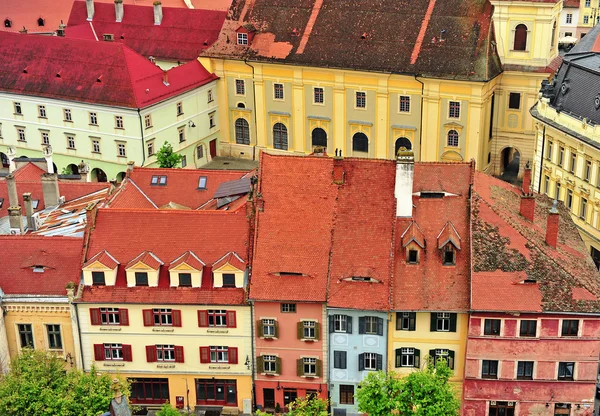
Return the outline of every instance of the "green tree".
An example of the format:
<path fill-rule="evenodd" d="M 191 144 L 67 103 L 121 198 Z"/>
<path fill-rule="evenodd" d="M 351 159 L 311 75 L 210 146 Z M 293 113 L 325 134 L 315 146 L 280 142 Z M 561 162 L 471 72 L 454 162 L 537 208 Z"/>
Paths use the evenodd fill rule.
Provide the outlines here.
<path fill-rule="evenodd" d="M 315 397 L 308 398 L 300 397 L 288 405 L 288 409 L 287 416 L 328 416 L 327 410 L 328 406 L 328 401 Z M 257 411 L 257 416 L 270 416 L 268 413 Z"/>
<path fill-rule="evenodd" d="M 65 371 L 65 364 L 63 360 L 55 356 L 43 352 L 26 349 L 12 361 L 10 372 L 0 377 L 0 415 L 27 416 L 31 415 L 42 416 L 95 416 L 108 410 L 113 394 L 113 386 L 112 379 L 108 374 L 99 375 L 93 366 L 88 374 L 76 369 Z M 129 386 L 125 381 L 120 380 L 121 392 L 128 394 Z"/>
<path fill-rule="evenodd" d="M 360 384 L 356 394 L 359 411 L 367 413 L 371 416 L 380 416 L 399 415 L 404 416 L 413 415 L 417 416 L 458 415 L 460 404 L 455 390 L 448 382 L 453 372 L 448 367 L 445 360 L 441 359 L 434 365 L 430 359 L 424 368 L 400 379 L 397 374 L 371 373 Z"/>
<path fill-rule="evenodd" d="M 165 403 L 157 413 L 157 416 L 181 416 L 181 413 L 167 402 L 168 403 Z"/>
<path fill-rule="evenodd" d="M 156 158 L 160 168 L 174 168 L 182 162 L 183 156 L 174 152 L 172 146 L 166 141 L 156 154 Z"/>

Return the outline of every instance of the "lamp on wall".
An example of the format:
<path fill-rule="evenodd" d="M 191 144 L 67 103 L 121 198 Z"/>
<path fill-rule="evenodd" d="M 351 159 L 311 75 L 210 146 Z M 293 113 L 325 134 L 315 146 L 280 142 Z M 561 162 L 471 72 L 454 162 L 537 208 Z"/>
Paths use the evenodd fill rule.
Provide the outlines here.
<path fill-rule="evenodd" d="M 195 128 L 196 126 L 192 120 L 191 119 L 188 123 L 188 126 L 191 128 Z"/>
<path fill-rule="evenodd" d="M 280 390 L 281 390 L 280 382 L 278 381 L 276 389 L 279 391 Z"/>
<path fill-rule="evenodd" d="M 250 370 L 251 366 L 250 359 L 249 361 L 249 356 L 247 355 L 245 362 L 246 363 L 244 363 L 248 370 Z"/>

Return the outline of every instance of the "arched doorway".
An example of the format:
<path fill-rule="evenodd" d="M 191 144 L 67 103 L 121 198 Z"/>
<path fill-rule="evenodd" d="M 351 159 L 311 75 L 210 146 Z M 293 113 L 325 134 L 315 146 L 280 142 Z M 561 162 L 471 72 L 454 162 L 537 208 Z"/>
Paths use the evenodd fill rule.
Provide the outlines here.
<path fill-rule="evenodd" d="M 394 155 L 397 155 L 400 148 L 404 148 L 407 150 L 412 150 L 412 144 L 410 140 L 405 137 L 401 137 L 396 140 L 395 145 L 395 151 Z"/>
<path fill-rule="evenodd" d="M 126 173 L 124 172 L 119 172 L 116 177 L 116 181 L 119 183 L 120 183 L 125 179 Z"/>
<path fill-rule="evenodd" d="M 501 178 L 506 181 L 511 183 L 515 182 L 518 177 L 519 173 L 520 165 L 520 152 L 514 147 L 506 147 L 501 151 L 501 155 L 500 166 L 502 171 Z"/>
<path fill-rule="evenodd" d="M 79 169 L 78 165 L 73 164 L 69 164 L 66 169 L 68 170 L 66 171 L 71 173 L 69 174 L 79 174 Z"/>
<path fill-rule="evenodd" d="M 8 156 L 4 153 L 0 152 L 0 159 L 1 167 L 6 168 L 8 168 L 10 164 Z"/>
<path fill-rule="evenodd" d="M 94 182 L 107 182 L 107 178 L 106 174 L 102 169 L 98 168 L 94 168 L 91 172 L 91 181 Z"/>
<path fill-rule="evenodd" d="M 314 128 L 311 135 L 312 137 L 312 147 L 320 146 L 326 148 L 327 146 L 327 133 L 321 128 Z"/>

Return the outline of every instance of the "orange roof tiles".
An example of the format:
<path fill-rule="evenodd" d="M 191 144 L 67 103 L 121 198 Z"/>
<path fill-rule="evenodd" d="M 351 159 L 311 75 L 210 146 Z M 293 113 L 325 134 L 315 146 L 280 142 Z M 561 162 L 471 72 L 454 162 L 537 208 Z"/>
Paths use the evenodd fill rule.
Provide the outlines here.
<path fill-rule="evenodd" d="M 46 170 L 43 169 L 31 162 L 28 163 L 16 170 L 13 174 L 14 178 L 18 181 L 25 182 L 39 182 L 42 174 L 46 173 Z"/>
<path fill-rule="evenodd" d="M 182 264 L 186 264 L 191 267 L 197 270 L 202 270 L 205 265 L 206 264 L 191 251 L 186 251 L 186 252 L 170 263 L 168 270 L 170 271 L 176 267 Z"/>
<path fill-rule="evenodd" d="M 134 181 L 127 177 L 121 184 L 117 191 L 113 195 L 106 203 L 106 207 L 117 208 L 142 208 L 153 209 L 157 208 L 156 204 L 136 185 Z"/>
<path fill-rule="evenodd" d="M 421 230 L 417 223 L 415 221 L 411 221 L 406 229 L 401 236 L 402 242 L 402 247 L 407 247 L 411 242 L 415 242 L 417 244 L 424 250 L 426 246 L 425 243 L 425 239 Z"/>
<path fill-rule="evenodd" d="M 234 267 L 240 270 L 244 271 L 246 268 L 246 263 L 237 253 L 233 252 L 229 252 L 220 259 L 218 260 L 212 265 L 213 269 L 218 269 L 224 265 L 229 264 Z"/>
<path fill-rule="evenodd" d="M 98 253 L 89 259 L 82 267 L 86 267 L 96 262 L 98 262 L 110 269 L 115 269 L 119 264 L 119 263 L 107 250 L 103 250 Z"/>
<path fill-rule="evenodd" d="M 125 268 L 126 270 L 134 266 L 139 263 L 143 264 L 154 270 L 159 270 L 160 266 L 164 264 L 159 258 L 150 251 L 145 251 L 140 253 L 137 257 L 133 259 L 128 263 L 126 264 Z"/>
<path fill-rule="evenodd" d="M 438 248 L 441 249 L 449 243 L 452 243 L 456 248 L 460 250 L 461 246 L 460 242 L 461 240 L 460 236 L 451 221 L 448 221 L 438 236 Z"/>
<path fill-rule="evenodd" d="M 539 285 L 535 283 L 516 283 L 514 280 L 514 274 L 498 271 L 493 272 L 483 272 L 474 274 L 472 285 L 472 309 L 479 311 L 542 312 L 542 293 L 540 292 Z"/>

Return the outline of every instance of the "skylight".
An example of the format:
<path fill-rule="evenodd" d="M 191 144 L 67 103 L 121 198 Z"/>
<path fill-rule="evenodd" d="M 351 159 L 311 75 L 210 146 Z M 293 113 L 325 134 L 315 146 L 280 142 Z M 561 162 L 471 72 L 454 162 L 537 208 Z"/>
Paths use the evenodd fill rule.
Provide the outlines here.
<path fill-rule="evenodd" d="M 165 175 L 153 175 L 151 179 L 151 185 L 161 186 L 165 186 L 167 182 L 167 176 Z"/>
<path fill-rule="evenodd" d="M 32 207 L 33 209 L 37 209 L 39 205 L 40 200 L 32 200 Z"/>
<path fill-rule="evenodd" d="M 44 271 L 44 266 L 40 265 L 34 265 L 33 268 L 33 272 L 36 273 L 43 273 Z"/>
<path fill-rule="evenodd" d="M 198 185 L 198 189 L 206 189 L 207 181 L 207 177 L 205 176 L 200 176 L 199 179 Z"/>

